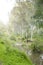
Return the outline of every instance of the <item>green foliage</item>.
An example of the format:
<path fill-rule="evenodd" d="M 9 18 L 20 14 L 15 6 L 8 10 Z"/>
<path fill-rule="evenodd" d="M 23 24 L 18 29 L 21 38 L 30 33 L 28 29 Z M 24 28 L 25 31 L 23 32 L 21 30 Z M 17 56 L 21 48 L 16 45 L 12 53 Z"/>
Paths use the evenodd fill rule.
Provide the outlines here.
<path fill-rule="evenodd" d="M 31 48 L 34 53 L 42 53 L 43 51 L 43 36 L 37 36 L 34 41 L 31 45 Z"/>
<path fill-rule="evenodd" d="M 27 2 L 27 1 L 26 2 L 25 1 L 21 3 L 17 3 L 18 7 L 14 7 L 13 10 L 11 11 L 10 19 L 9 19 L 9 26 L 10 28 L 9 31 L 10 31 L 11 28 L 11 31 L 13 31 L 14 33 L 19 34 L 22 36 L 25 34 L 26 37 L 26 32 L 28 37 L 28 33 L 29 33 L 29 23 L 31 22 L 31 17 L 34 13 L 33 13 L 33 10 L 34 8 L 33 8 L 33 4 L 31 2 Z M 19 7 L 19 6 L 21 6 Z M 14 29 L 12 30 L 12 29 Z M 11 26 L 11 27 L 10 26 Z"/>
<path fill-rule="evenodd" d="M 6 26 L 2 25 L 4 24 L 0 25 L 0 61 L 1 65 L 32 65 L 32 63 L 30 59 L 28 59 L 28 58 L 25 54 L 24 52 L 21 52 L 15 48 L 15 45 L 13 48 L 13 44 L 17 44 L 15 43 L 18 42 L 16 43 L 21 42 L 24 44 L 25 43 L 26 44 L 29 40 L 29 44 L 32 43 L 31 48 L 34 53 L 42 53 L 43 51 L 43 30 L 42 32 L 43 28 L 43 6 L 42 8 L 43 4 L 42 5 L 43 1 L 43 0 L 35 0 L 36 3 L 34 7 L 34 2 L 32 3 L 33 2 L 29 2 L 25 1 L 27 2 L 17 3 L 18 5 L 18 7 L 14 7 L 12 11 L 11 12 L 10 18 L 9 21 L 10 21 L 8 29 L 4 27 Z M 33 37 L 33 43 L 30 39 L 32 31 L 34 34 L 34 36 L 32 33 Z M 23 46 L 27 49 L 25 45 Z M 34 27 L 35 25 L 36 27 L 37 28 Z M 42 31 L 41 29 L 42 27 Z"/>
<path fill-rule="evenodd" d="M 35 0 L 35 15 L 34 13 L 33 17 L 36 21 L 37 24 L 38 22 L 39 28 L 43 27 L 43 0 Z"/>
<path fill-rule="evenodd" d="M 4 65 L 32 65 L 32 63 L 27 57 L 25 54 L 26 53 L 23 53 L 16 49 L 11 49 L 0 43 L 0 63 Z M 9 49 L 10 49 L 10 50 L 9 51 Z"/>
<path fill-rule="evenodd" d="M 18 37 L 20 36 L 18 35 L 15 36 L 14 34 L 9 34 L 9 37 L 7 33 L 8 32 L 4 32 L 6 31 L 5 28 L 3 30 L 0 26 L 1 31 L 0 29 L 0 64 L 3 65 L 32 65 L 32 63 L 30 59 L 29 60 L 23 51 L 23 53 L 18 50 L 17 49 L 12 47 L 12 43 L 15 44 L 15 42 L 16 42 Z"/>

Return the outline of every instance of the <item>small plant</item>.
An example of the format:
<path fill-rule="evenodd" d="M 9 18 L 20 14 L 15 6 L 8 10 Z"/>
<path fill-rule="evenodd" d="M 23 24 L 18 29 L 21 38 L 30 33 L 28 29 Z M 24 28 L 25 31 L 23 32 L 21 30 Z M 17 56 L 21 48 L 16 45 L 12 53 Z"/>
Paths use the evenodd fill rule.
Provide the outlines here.
<path fill-rule="evenodd" d="M 31 45 L 31 48 L 34 53 L 42 53 L 43 51 L 43 45 L 39 43 L 35 43 Z"/>

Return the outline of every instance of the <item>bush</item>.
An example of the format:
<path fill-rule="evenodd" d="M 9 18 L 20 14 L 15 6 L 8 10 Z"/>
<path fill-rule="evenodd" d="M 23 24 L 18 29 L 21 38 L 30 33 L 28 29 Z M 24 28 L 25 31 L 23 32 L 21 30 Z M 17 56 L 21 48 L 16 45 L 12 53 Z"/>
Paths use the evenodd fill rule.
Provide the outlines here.
<path fill-rule="evenodd" d="M 33 52 L 36 53 L 42 53 L 43 51 L 43 46 L 41 45 L 32 44 L 31 47 Z"/>

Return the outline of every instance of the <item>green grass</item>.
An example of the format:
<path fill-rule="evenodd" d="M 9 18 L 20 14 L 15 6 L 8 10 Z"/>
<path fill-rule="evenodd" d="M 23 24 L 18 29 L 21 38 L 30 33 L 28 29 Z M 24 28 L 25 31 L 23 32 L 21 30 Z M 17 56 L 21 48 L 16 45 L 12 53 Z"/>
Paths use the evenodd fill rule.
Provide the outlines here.
<path fill-rule="evenodd" d="M 3 44 L 0 43 L 0 65 L 32 65 L 32 64 L 31 60 L 27 58 L 27 57 L 24 53 L 19 51 L 20 50 L 15 49 L 13 50 L 8 48 Z"/>

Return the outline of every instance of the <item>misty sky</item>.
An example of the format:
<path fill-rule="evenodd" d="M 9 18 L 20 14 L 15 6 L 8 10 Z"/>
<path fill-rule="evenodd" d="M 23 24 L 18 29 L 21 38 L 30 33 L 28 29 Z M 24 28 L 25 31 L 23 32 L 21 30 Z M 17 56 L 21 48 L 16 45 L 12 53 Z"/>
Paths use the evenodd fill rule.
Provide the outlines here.
<path fill-rule="evenodd" d="M 16 0 L 0 0 L 0 22 L 1 20 L 4 24 L 8 24 L 7 23 L 9 19 L 9 14 L 11 10 L 14 6 L 16 2 L 14 1 Z"/>

